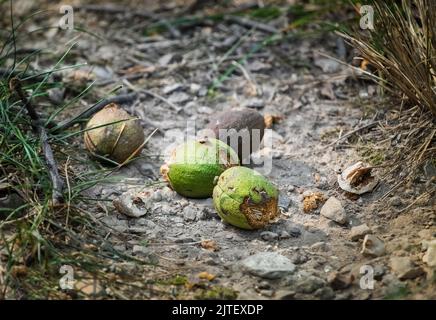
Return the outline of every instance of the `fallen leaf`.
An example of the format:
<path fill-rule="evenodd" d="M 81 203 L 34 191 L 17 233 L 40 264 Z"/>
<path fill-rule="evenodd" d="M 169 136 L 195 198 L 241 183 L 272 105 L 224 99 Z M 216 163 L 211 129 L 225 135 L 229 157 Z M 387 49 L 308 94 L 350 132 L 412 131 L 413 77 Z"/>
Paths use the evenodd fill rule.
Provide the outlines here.
<path fill-rule="evenodd" d="M 93 74 L 89 71 L 81 70 L 74 70 L 74 71 L 68 74 L 67 77 L 66 81 L 68 82 L 72 82 L 75 84 L 83 84 L 94 79 L 95 78 Z"/>
<path fill-rule="evenodd" d="M 283 117 L 281 116 L 269 114 L 265 114 L 264 118 L 265 126 L 266 128 L 270 128 L 274 125 L 273 124 L 277 123 L 282 120 L 283 120 Z"/>
<path fill-rule="evenodd" d="M 306 214 L 318 208 L 322 203 L 326 201 L 326 199 L 322 192 L 313 192 L 303 198 L 303 210 Z"/>
<path fill-rule="evenodd" d="M 156 67 L 154 66 L 147 66 L 138 65 L 134 66 L 124 70 L 121 70 L 120 73 L 125 74 L 134 74 L 141 73 L 145 74 L 152 73 L 156 70 Z"/>
<path fill-rule="evenodd" d="M 364 58 L 361 62 L 360 68 L 365 71 L 368 69 L 369 61 L 365 59 Z"/>
<path fill-rule="evenodd" d="M 11 271 L 11 275 L 14 277 L 23 277 L 27 275 L 28 269 L 25 265 L 14 265 L 16 266 L 12 266 Z"/>
<path fill-rule="evenodd" d="M 201 245 L 201 247 L 207 250 L 212 251 L 217 251 L 219 250 L 219 246 L 217 245 L 216 241 L 212 240 L 203 240 L 200 245 Z"/>

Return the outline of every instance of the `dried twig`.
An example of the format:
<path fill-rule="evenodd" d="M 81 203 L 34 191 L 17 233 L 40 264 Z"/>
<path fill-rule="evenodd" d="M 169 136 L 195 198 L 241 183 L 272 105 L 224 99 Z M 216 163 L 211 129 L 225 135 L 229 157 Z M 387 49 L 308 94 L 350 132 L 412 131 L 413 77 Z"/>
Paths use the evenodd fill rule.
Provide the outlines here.
<path fill-rule="evenodd" d="M 63 188 L 63 182 L 60 176 L 58 171 L 57 164 L 54 158 L 53 152 L 48 142 L 48 138 L 47 133 L 33 105 L 24 92 L 22 88 L 20 80 L 17 78 L 12 78 L 9 83 L 10 90 L 16 92 L 19 97 L 23 103 L 32 121 L 33 131 L 39 135 L 42 145 L 43 152 L 46 164 L 52 183 L 53 192 L 52 195 L 53 205 L 61 204 L 64 201 L 62 192 Z"/>
<path fill-rule="evenodd" d="M 370 128 L 380 123 L 380 121 L 375 121 L 368 124 L 351 131 L 344 135 L 340 137 L 331 143 L 325 146 L 325 148 L 332 146 L 336 144 L 340 141 L 345 139 L 354 134 L 360 131 L 365 129 Z"/>
<path fill-rule="evenodd" d="M 81 10 L 98 13 L 111 14 L 122 14 L 134 16 L 138 17 L 147 18 L 152 20 L 156 20 L 158 18 L 154 14 L 142 11 L 136 11 L 131 8 L 129 8 L 113 5 L 82 5 L 75 8 L 77 10 Z"/>
<path fill-rule="evenodd" d="M 267 24 L 256 21 L 243 17 L 241 17 L 233 15 L 229 15 L 224 17 L 224 20 L 230 22 L 236 23 L 245 27 L 253 28 L 264 32 L 273 34 L 277 34 L 281 32 L 280 30 Z"/>

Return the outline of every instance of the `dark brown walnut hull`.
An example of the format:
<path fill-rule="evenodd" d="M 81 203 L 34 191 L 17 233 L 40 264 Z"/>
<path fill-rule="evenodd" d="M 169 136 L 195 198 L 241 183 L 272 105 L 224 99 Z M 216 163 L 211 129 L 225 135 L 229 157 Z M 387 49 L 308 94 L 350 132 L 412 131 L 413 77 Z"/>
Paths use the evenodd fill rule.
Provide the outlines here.
<path fill-rule="evenodd" d="M 213 137 L 224 142 L 233 148 L 238 154 L 239 158 L 243 165 L 249 158 L 250 154 L 258 150 L 264 134 L 265 126 L 263 115 L 254 110 L 245 108 L 243 109 L 239 109 L 224 111 L 219 113 L 212 117 L 208 126 L 206 127 L 207 131 L 213 133 Z"/>

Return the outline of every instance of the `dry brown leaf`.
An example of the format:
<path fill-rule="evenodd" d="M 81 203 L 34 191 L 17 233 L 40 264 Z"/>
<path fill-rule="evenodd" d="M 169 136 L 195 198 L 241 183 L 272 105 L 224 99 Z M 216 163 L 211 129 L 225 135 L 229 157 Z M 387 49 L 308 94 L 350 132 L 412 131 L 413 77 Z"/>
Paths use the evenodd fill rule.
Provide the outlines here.
<path fill-rule="evenodd" d="M 368 69 L 369 61 L 365 59 L 364 58 L 361 62 L 360 68 L 365 71 Z"/>
<path fill-rule="evenodd" d="M 125 74 L 133 74 L 142 73 L 146 74 L 155 72 L 156 68 L 155 66 L 145 66 L 137 65 L 121 71 L 120 73 Z"/>
<path fill-rule="evenodd" d="M 265 126 L 266 128 L 270 128 L 274 125 L 273 124 L 277 123 L 282 120 L 283 120 L 283 117 L 281 116 L 269 114 L 265 114 L 264 118 Z"/>
<path fill-rule="evenodd" d="M 203 240 L 200 245 L 201 245 L 201 247 L 207 250 L 212 251 L 217 251 L 219 250 L 219 246 L 217 245 L 216 241 L 212 240 Z"/>
<path fill-rule="evenodd" d="M 14 277 L 23 277 L 27 275 L 28 269 L 25 265 L 16 265 L 11 268 L 11 275 Z"/>
<path fill-rule="evenodd" d="M 74 71 L 68 74 L 67 79 L 68 82 L 72 82 L 77 84 L 81 84 L 85 83 L 94 79 L 94 74 L 88 71 L 82 70 L 74 70 Z"/>
<path fill-rule="evenodd" d="M 304 197 L 303 202 L 303 212 L 308 213 L 318 208 L 322 203 L 326 201 L 326 199 L 322 192 L 314 192 Z"/>

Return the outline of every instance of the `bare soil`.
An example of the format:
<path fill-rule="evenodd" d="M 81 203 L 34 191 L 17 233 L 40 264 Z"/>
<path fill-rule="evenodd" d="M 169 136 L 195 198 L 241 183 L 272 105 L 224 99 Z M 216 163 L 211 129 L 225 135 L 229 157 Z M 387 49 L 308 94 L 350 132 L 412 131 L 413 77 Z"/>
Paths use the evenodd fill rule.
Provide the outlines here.
<path fill-rule="evenodd" d="M 211 92 L 209 88 L 231 65 L 232 61 L 237 61 L 272 34 L 227 21 L 198 23 L 172 32 L 166 30 L 145 35 L 144 30 L 150 20 L 128 14 L 80 11 L 75 12 L 75 23 L 91 33 L 101 35 L 101 40 L 85 33 L 70 33 L 57 29 L 40 32 L 29 40 L 28 47 L 65 50 L 65 41 L 78 41 L 68 58 L 69 63 L 88 63 L 81 71 L 66 71 L 62 76 L 69 90 L 83 85 L 84 74 L 97 81 L 92 95 L 102 97 L 119 83 L 124 86 L 118 93 L 138 89 L 139 97 L 122 108 L 141 119 L 146 136 L 159 129 L 150 139 L 141 157 L 114 173 L 117 182 L 99 184 L 86 195 L 100 200 L 96 204 L 84 207 L 99 220 L 123 235 L 123 241 L 108 235 L 108 239 L 117 250 L 157 264 L 167 272 L 168 279 L 188 279 L 165 288 L 165 293 L 151 293 L 149 297 L 190 298 L 195 296 L 191 287 L 207 282 L 212 295 L 214 288 L 224 288 L 217 295 L 222 298 L 237 297 L 241 299 L 371 299 L 394 298 L 435 298 L 434 273 L 423 261 L 422 241 L 435 239 L 436 232 L 434 203 L 415 201 L 425 189 L 426 176 L 412 185 L 404 186 L 383 197 L 396 182 L 395 177 L 384 177 L 385 168 L 373 169 L 381 181 L 373 191 L 360 196 L 352 196 L 340 189 L 337 183 L 337 172 L 358 161 L 366 161 L 353 143 L 360 134 L 371 138 L 371 126 L 333 144 L 339 137 L 383 117 L 385 110 L 371 110 L 371 102 L 378 99 L 374 84 L 360 80 L 352 70 L 321 53 L 341 59 L 352 57 L 352 50 L 333 34 L 325 33 L 316 36 L 286 37 L 262 47 L 241 63 L 234 64 L 236 70 Z M 273 146 L 261 149 L 257 156 L 272 157 L 272 169 L 268 176 L 280 189 L 280 217 L 263 230 L 244 231 L 223 223 L 216 214 L 211 199 L 199 200 L 183 198 L 160 182 L 159 169 L 171 144 L 184 136 L 186 129 L 194 123 L 197 130 L 204 128 L 214 113 L 240 107 L 256 108 L 263 116 L 273 115 L 280 119 L 271 127 Z M 290 259 L 296 266 L 294 273 L 275 280 L 263 279 L 248 273 L 240 266 L 245 257 L 261 252 L 276 252 Z M 311 192 L 321 192 L 326 199 L 333 196 L 339 199 L 347 215 L 347 222 L 341 225 L 320 215 L 322 204 L 307 213 L 303 209 L 303 199 Z M 350 229 L 364 222 L 384 244 L 386 251 L 382 256 L 369 258 L 361 254 L 362 240 L 351 241 Z M 148 192 L 145 214 L 139 218 L 130 218 L 117 211 L 111 201 L 136 192 Z M 392 270 L 391 257 L 409 257 L 423 272 L 405 280 Z M 362 289 L 360 267 L 368 264 L 374 271 L 374 289 Z M 66 118 L 83 110 L 91 101 L 88 97 L 61 116 Z M 269 22 L 273 27 L 281 28 L 284 19 Z M 131 3 L 128 10 L 140 12 L 141 8 Z M 162 97 L 156 98 L 140 90 L 146 89 Z M 212 280 L 204 279 L 203 271 L 214 276 Z M 80 136 L 76 145 L 85 149 Z M 56 15 L 48 20 L 51 24 L 56 23 Z M 48 65 L 54 61 L 42 61 L 41 65 Z M 234 51 L 229 51 L 241 39 Z M 345 48 L 346 57 L 340 56 Z"/>

